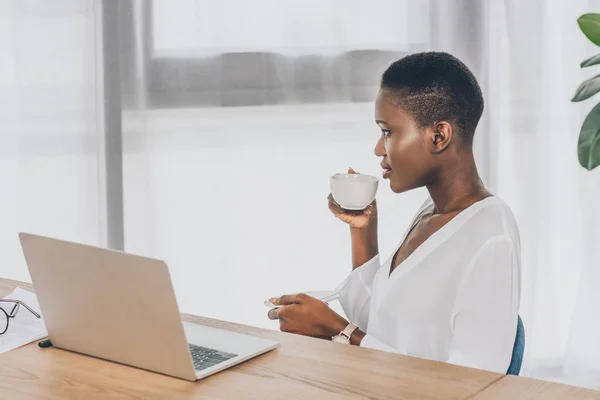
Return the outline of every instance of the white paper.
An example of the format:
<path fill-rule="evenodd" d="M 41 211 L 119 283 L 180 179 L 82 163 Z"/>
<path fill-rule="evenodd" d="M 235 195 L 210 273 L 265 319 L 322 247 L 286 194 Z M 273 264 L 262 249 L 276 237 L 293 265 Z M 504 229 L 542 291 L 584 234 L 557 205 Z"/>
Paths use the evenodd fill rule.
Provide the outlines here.
<path fill-rule="evenodd" d="M 14 318 L 10 318 L 8 330 L 2 335 L 0 335 L 0 354 L 17 348 L 47 336 L 47 331 L 42 318 L 38 318 L 23 306 L 20 306 L 16 315 Z M 17 288 L 4 299 L 19 300 L 23 302 L 41 315 L 38 301 L 36 295 L 28 291 Z M 0 306 L 9 314 L 15 303 L 10 303 L 0 302 Z M 6 318 L 1 311 L 0 318 Z"/>

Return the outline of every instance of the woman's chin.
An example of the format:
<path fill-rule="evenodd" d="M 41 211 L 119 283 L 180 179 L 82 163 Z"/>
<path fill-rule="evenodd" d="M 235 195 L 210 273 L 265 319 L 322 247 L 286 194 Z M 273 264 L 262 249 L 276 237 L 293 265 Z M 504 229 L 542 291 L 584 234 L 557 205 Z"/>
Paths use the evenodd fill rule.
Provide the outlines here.
<path fill-rule="evenodd" d="M 390 181 L 390 189 L 395 193 L 401 193 L 405 191 L 405 189 L 403 189 L 403 185 L 399 185 L 399 184 L 391 180 Z"/>
<path fill-rule="evenodd" d="M 394 193 L 399 194 L 411 190 L 412 188 L 411 186 L 401 182 L 393 181 L 395 180 L 390 180 L 390 188 Z"/>

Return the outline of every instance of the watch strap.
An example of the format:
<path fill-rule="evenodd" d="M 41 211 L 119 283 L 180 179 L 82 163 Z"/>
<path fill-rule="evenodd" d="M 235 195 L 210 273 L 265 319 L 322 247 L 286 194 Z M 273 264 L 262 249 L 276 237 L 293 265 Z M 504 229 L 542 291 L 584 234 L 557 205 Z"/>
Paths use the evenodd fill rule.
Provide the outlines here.
<path fill-rule="evenodd" d="M 349 323 L 344 330 L 343 330 L 335 337 L 338 337 L 344 341 L 345 342 L 349 343 L 350 341 L 351 336 L 356 329 L 358 329 L 358 327 L 354 324 L 353 323 Z"/>

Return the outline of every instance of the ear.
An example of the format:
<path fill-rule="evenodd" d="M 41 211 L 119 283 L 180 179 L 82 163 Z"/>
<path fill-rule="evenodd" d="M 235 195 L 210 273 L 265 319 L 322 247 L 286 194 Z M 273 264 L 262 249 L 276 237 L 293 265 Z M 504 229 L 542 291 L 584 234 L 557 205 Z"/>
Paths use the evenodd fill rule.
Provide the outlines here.
<path fill-rule="evenodd" d="M 427 129 L 427 140 L 433 154 L 437 154 L 442 152 L 447 149 L 453 138 L 453 130 L 451 124 L 445 121 L 442 121 L 435 124 L 430 128 Z"/>

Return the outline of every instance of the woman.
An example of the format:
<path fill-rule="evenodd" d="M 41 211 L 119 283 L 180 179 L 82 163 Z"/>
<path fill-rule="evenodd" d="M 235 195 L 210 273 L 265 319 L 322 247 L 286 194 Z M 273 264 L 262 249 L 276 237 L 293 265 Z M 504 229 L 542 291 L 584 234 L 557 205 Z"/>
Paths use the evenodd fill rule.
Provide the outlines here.
<path fill-rule="evenodd" d="M 284 296 L 272 300 L 283 307 L 269 311 L 269 319 L 280 319 L 280 330 L 315 337 L 332 338 L 336 341 L 504 373 L 509 367 L 516 332 L 520 293 L 520 243 L 517 225 L 509 207 L 486 190 L 478 174 L 473 154 L 473 135 L 483 111 L 483 97 L 476 79 L 464 64 L 449 54 L 431 52 L 411 55 L 394 62 L 383 74 L 375 108 L 376 122 L 382 131 L 374 152 L 381 160 L 384 179 L 388 179 L 393 192 L 398 193 L 425 186 L 430 196 L 418 211 L 395 251 L 385 261 L 379 258 L 377 231 L 377 206 L 375 201 L 358 215 L 344 211 L 329 196 L 329 207 L 335 216 L 349 225 L 351 230 L 353 271 L 339 287 L 340 301 L 349 321 L 318 300 L 302 294 Z"/>

